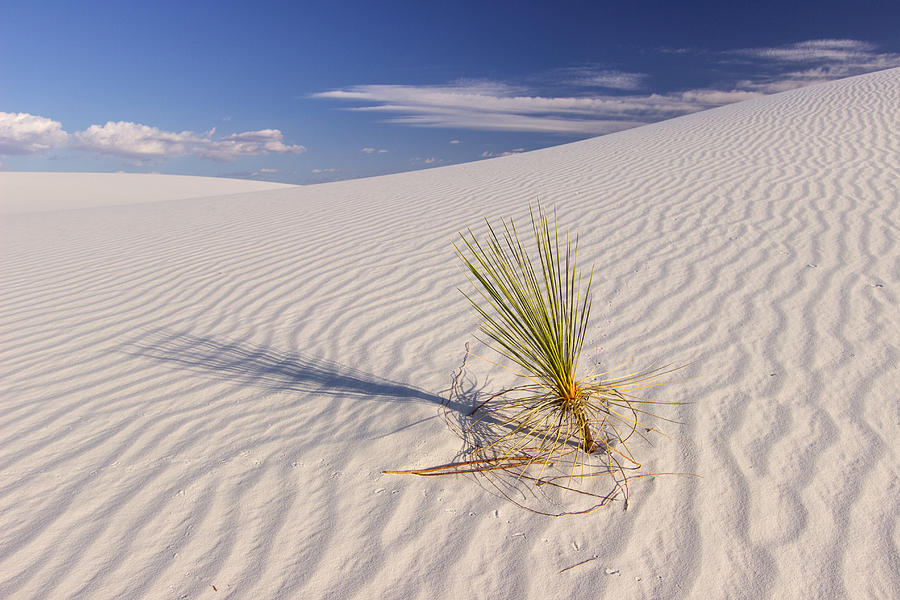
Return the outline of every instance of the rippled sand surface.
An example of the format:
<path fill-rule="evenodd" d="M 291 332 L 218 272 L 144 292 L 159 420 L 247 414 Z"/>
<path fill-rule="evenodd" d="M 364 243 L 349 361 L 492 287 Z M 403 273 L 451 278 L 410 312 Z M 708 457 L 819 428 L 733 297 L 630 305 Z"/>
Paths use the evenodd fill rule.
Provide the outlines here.
<path fill-rule="evenodd" d="M 897 598 L 900 503 L 900 368 L 900 68 L 753 100 L 573 144 L 483 162 L 347 182 L 147 202 L 3 215 L 0 233 L 0 598 Z M 690 472 L 702 477 L 657 477 L 633 483 L 627 512 L 619 502 L 583 517 L 548 518 L 522 511 L 476 479 L 385 476 L 381 470 L 436 465 L 454 458 L 460 443 L 440 417 L 441 404 L 477 323 L 457 288 L 465 284 L 449 241 L 468 224 L 481 231 L 480 218 L 512 215 L 523 223 L 536 200 L 557 208 L 560 227 L 578 229 L 581 262 L 595 265 L 593 314 L 586 343 L 608 368 L 629 359 L 691 364 L 653 397 L 691 403 L 665 413 L 684 424 L 639 450 L 647 472 Z M 497 389 L 516 380 L 502 369 L 474 360 L 469 371 L 481 389 Z M 131 188 L 119 183 L 109 197 L 126 197 Z"/>

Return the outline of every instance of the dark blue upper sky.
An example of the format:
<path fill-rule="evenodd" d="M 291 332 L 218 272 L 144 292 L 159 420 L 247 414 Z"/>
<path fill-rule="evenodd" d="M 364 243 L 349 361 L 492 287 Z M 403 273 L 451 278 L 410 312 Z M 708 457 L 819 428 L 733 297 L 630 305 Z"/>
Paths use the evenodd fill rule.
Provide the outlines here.
<path fill-rule="evenodd" d="M 900 3 L 895 0 L 844 2 L 468 2 L 450 2 L 3 2 L 0 6 L 0 167 L 7 170 L 140 171 L 237 176 L 306 183 L 448 164 L 563 143 L 781 90 L 900 65 Z"/>

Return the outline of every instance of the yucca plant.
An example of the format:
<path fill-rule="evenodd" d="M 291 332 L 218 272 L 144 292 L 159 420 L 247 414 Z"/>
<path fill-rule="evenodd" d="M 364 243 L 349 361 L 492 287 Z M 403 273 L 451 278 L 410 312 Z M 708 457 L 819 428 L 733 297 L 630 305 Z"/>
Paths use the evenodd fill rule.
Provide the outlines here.
<path fill-rule="evenodd" d="M 461 234 L 462 246 L 455 246 L 470 279 L 486 302 L 486 308 L 476 298 L 464 293 L 482 320 L 481 330 L 490 339 L 489 345 L 521 368 L 522 374 L 533 382 L 538 393 L 526 401 L 520 400 L 516 404 L 526 409 L 515 431 L 538 433 L 549 416 L 558 417 L 559 443 L 578 431 L 583 452 L 590 453 L 597 447 L 591 429 L 591 390 L 576 375 L 590 311 L 593 270 L 583 286 L 577 270 L 577 238 L 573 244 L 567 235 L 562 248 L 555 222 L 552 233 L 547 214 L 540 209 L 538 216 L 531 212 L 531 220 L 537 246 L 538 264 L 534 262 L 520 241 L 514 222 L 502 221 L 503 232 L 502 239 L 486 219 L 489 235 L 482 244 L 468 228 L 468 236 Z"/>
<path fill-rule="evenodd" d="M 654 380 L 675 369 L 652 368 L 612 379 L 604 373 L 590 373 L 579 378 L 578 367 L 590 314 L 593 270 L 585 277 L 579 274 L 577 239 L 560 238 L 555 216 L 552 228 L 546 211 L 530 212 L 536 248 L 536 261 L 522 242 L 513 220 L 503 220 L 497 229 L 486 219 L 487 235 L 481 242 L 469 228 L 454 246 L 476 294 L 463 292 L 480 318 L 485 344 L 510 360 L 527 383 L 497 392 L 471 410 L 469 422 L 460 428 L 449 423 L 471 446 L 466 460 L 431 468 L 385 472 L 430 476 L 463 473 L 506 472 L 540 486 L 548 484 L 604 500 L 592 508 L 605 505 L 621 488 L 628 492 L 625 471 L 641 467 L 626 446 L 631 436 L 655 430 L 642 422 L 644 415 L 659 418 L 640 407 L 645 404 L 675 404 L 667 402 L 654 402 L 634 395 L 637 390 L 661 385 Z M 571 481 L 602 474 L 611 474 L 617 482 L 612 495 L 596 494 Z M 451 396 L 462 396 L 459 386 L 469 354 L 454 379 Z M 588 461 L 588 457 L 599 450 L 600 461 Z M 545 475 L 545 468 L 552 466 L 552 474 Z"/>

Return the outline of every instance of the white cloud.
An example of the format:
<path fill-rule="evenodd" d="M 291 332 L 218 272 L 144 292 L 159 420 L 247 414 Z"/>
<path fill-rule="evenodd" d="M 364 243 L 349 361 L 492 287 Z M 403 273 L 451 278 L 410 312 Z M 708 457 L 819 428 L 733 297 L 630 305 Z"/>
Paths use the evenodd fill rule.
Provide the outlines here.
<path fill-rule="evenodd" d="M 811 40 L 775 47 L 751 48 L 736 50 L 729 53 L 756 58 L 786 62 L 799 62 L 822 61 L 838 62 L 855 61 L 861 59 L 868 59 L 877 55 L 874 45 L 863 41 L 844 39 L 822 39 Z"/>
<path fill-rule="evenodd" d="M 463 143 L 459 140 L 455 139 L 449 141 L 449 144 L 453 145 Z"/>
<path fill-rule="evenodd" d="M 283 135 L 281 131 L 276 129 L 263 129 L 265 130 L 252 131 L 233 134 L 226 136 L 220 140 L 210 140 L 205 149 L 201 149 L 197 154 L 220 160 L 233 160 L 241 156 L 245 156 L 275 153 L 286 153 L 297 154 L 305 152 L 306 148 L 300 145 L 288 145 L 283 142 Z"/>
<path fill-rule="evenodd" d="M 690 90 L 675 94 L 668 95 L 671 98 L 678 98 L 683 102 L 685 107 L 693 105 L 700 107 L 711 107 L 738 102 L 751 99 L 760 95 L 760 92 L 735 88 L 737 89 L 726 90 L 704 89 Z M 691 109 L 686 112 L 693 112 Z"/>
<path fill-rule="evenodd" d="M 476 83 L 441 86 L 368 85 L 317 94 L 317 98 L 366 101 L 369 105 L 349 109 L 380 113 L 401 113 L 386 121 L 415 126 L 504 131 L 525 131 L 576 134 L 604 134 L 718 105 L 721 101 L 711 94 L 723 94 L 716 90 L 695 90 L 689 93 L 642 96 L 547 97 L 518 95 L 519 89 L 499 83 Z M 760 93 L 740 93 L 740 100 Z"/>
<path fill-rule="evenodd" d="M 333 173 L 338 171 L 337 169 L 333 168 L 320 169 L 316 168 L 318 169 L 312 169 L 312 173 L 316 174 L 329 173 Z"/>
<path fill-rule="evenodd" d="M 103 125 L 92 125 L 83 131 L 70 134 L 63 130 L 61 123 L 48 118 L 24 113 L 0 113 L 0 154 L 33 154 L 67 146 L 77 149 L 126 158 L 137 162 L 191 155 L 222 161 L 232 161 L 239 157 L 275 153 L 299 153 L 305 151 L 304 146 L 284 144 L 281 130 L 269 129 L 237 133 L 214 139 L 215 129 L 201 134 L 189 131 L 171 132 L 134 122 L 110 121 Z"/>
<path fill-rule="evenodd" d="M 192 144 L 201 144 L 207 139 L 195 133 L 186 131 L 179 133 L 163 131 L 155 127 L 124 121 L 115 122 L 109 121 L 104 126 L 92 125 L 83 131 L 74 134 L 76 147 L 93 151 L 102 154 L 114 155 L 134 159 L 150 159 L 185 155 L 190 153 L 188 148 Z"/>
<path fill-rule="evenodd" d="M 783 46 L 743 49 L 725 53 L 756 63 L 776 65 L 786 69 L 774 74 L 739 81 L 737 85 L 743 89 L 765 93 L 774 93 L 874 71 L 900 66 L 900 54 L 877 52 L 874 45 L 862 41 L 842 39 L 824 39 L 800 42 Z"/>
<path fill-rule="evenodd" d="M 578 67 L 553 71 L 552 78 L 559 85 L 574 85 L 584 90 L 594 87 L 616 90 L 609 93 L 560 96 L 533 94 L 524 88 L 500 82 L 466 81 L 433 86 L 393 85 L 361 85 L 314 94 L 314 98 L 357 102 L 362 105 L 347 109 L 384 114 L 386 122 L 413 126 L 481 130 L 542 132 L 575 135 L 599 135 L 780 91 L 856 74 L 900 65 L 900 55 L 877 53 L 873 45 L 853 40 L 812 40 L 780 47 L 737 50 L 715 54 L 712 59 L 723 64 L 743 62 L 744 68 L 760 72 L 748 78 L 746 74 L 731 81 L 694 89 L 649 94 L 623 93 L 637 90 L 646 84 L 649 77 L 643 74 Z M 693 52 L 682 49 L 674 54 L 685 57 Z M 546 74 L 535 79 L 547 80 Z"/>
<path fill-rule="evenodd" d="M 584 87 L 596 87 L 629 91 L 639 90 L 648 78 L 648 74 L 610 70 L 597 70 L 589 68 L 558 69 L 557 73 L 569 84 Z"/>
<path fill-rule="evenodd" d="M 250 173 L 249 178 L 265 177 L 278 172 L 278 169 L 270 168 L 261 168 L 257 170 Z"/>
<path fill-rule="evenodd" d="M 368 154 L 381 154 L 386 153 L 389 151 L 385 149 L 378 149 L 371 147 L 366 147 L 361 149 L 362 152 Z"/>
<path fill-rule="evenodd" d="M 489 151 L 485 151 L 480 154 L 480 157 L 484 158 L 488 158 L 508 156 L 519 153 L 524 152 L 525 148 L 516 148 L 511 150 L 498 153 L 493 152 Z"/>
<path fill-rule="evenodd" d="M 175 132 L 162 131 L 158 128 L 131 122 L 110 122 L 102 126 L 94 125 L 73 135 L 77 148 L 138 161 L 142 161 L 192 155 L 219 161 L 232 161 L 239 157 L 273 153 L 300 153 L 306 150 L 303 146 L 284 144 L 281 130 L 269 129 L 232 134 L 219 139 L 213 139 L 214 129 L 204 133 L 197 133 L 189 131 Z"/>
<path fill-rule="evenodd" d="M 68 135 L 62 128 L 61 123 L 45 117 L 23 113 L 12 113 L 0 112 L 0 155 L 23 155 L 40 153 L 66 145 Z"/>

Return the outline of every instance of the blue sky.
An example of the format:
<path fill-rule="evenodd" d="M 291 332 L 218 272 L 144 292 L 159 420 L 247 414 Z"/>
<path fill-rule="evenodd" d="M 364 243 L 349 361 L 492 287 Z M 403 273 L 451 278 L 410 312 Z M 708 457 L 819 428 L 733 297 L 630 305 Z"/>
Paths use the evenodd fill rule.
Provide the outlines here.
<path fill-rule="evenodd" d="M 501 2 L 457 0 L 453 2 L 226 2 L 56 2 L 0 2 L 0 166 L 1 170 L 150 172 L 251 178 L 305 184 L 459 163 L 570 142 L 757 96 L 856 74 L 900 65 L 900 4 L 894 0 L 843 2 L 605 2 Z"/>

